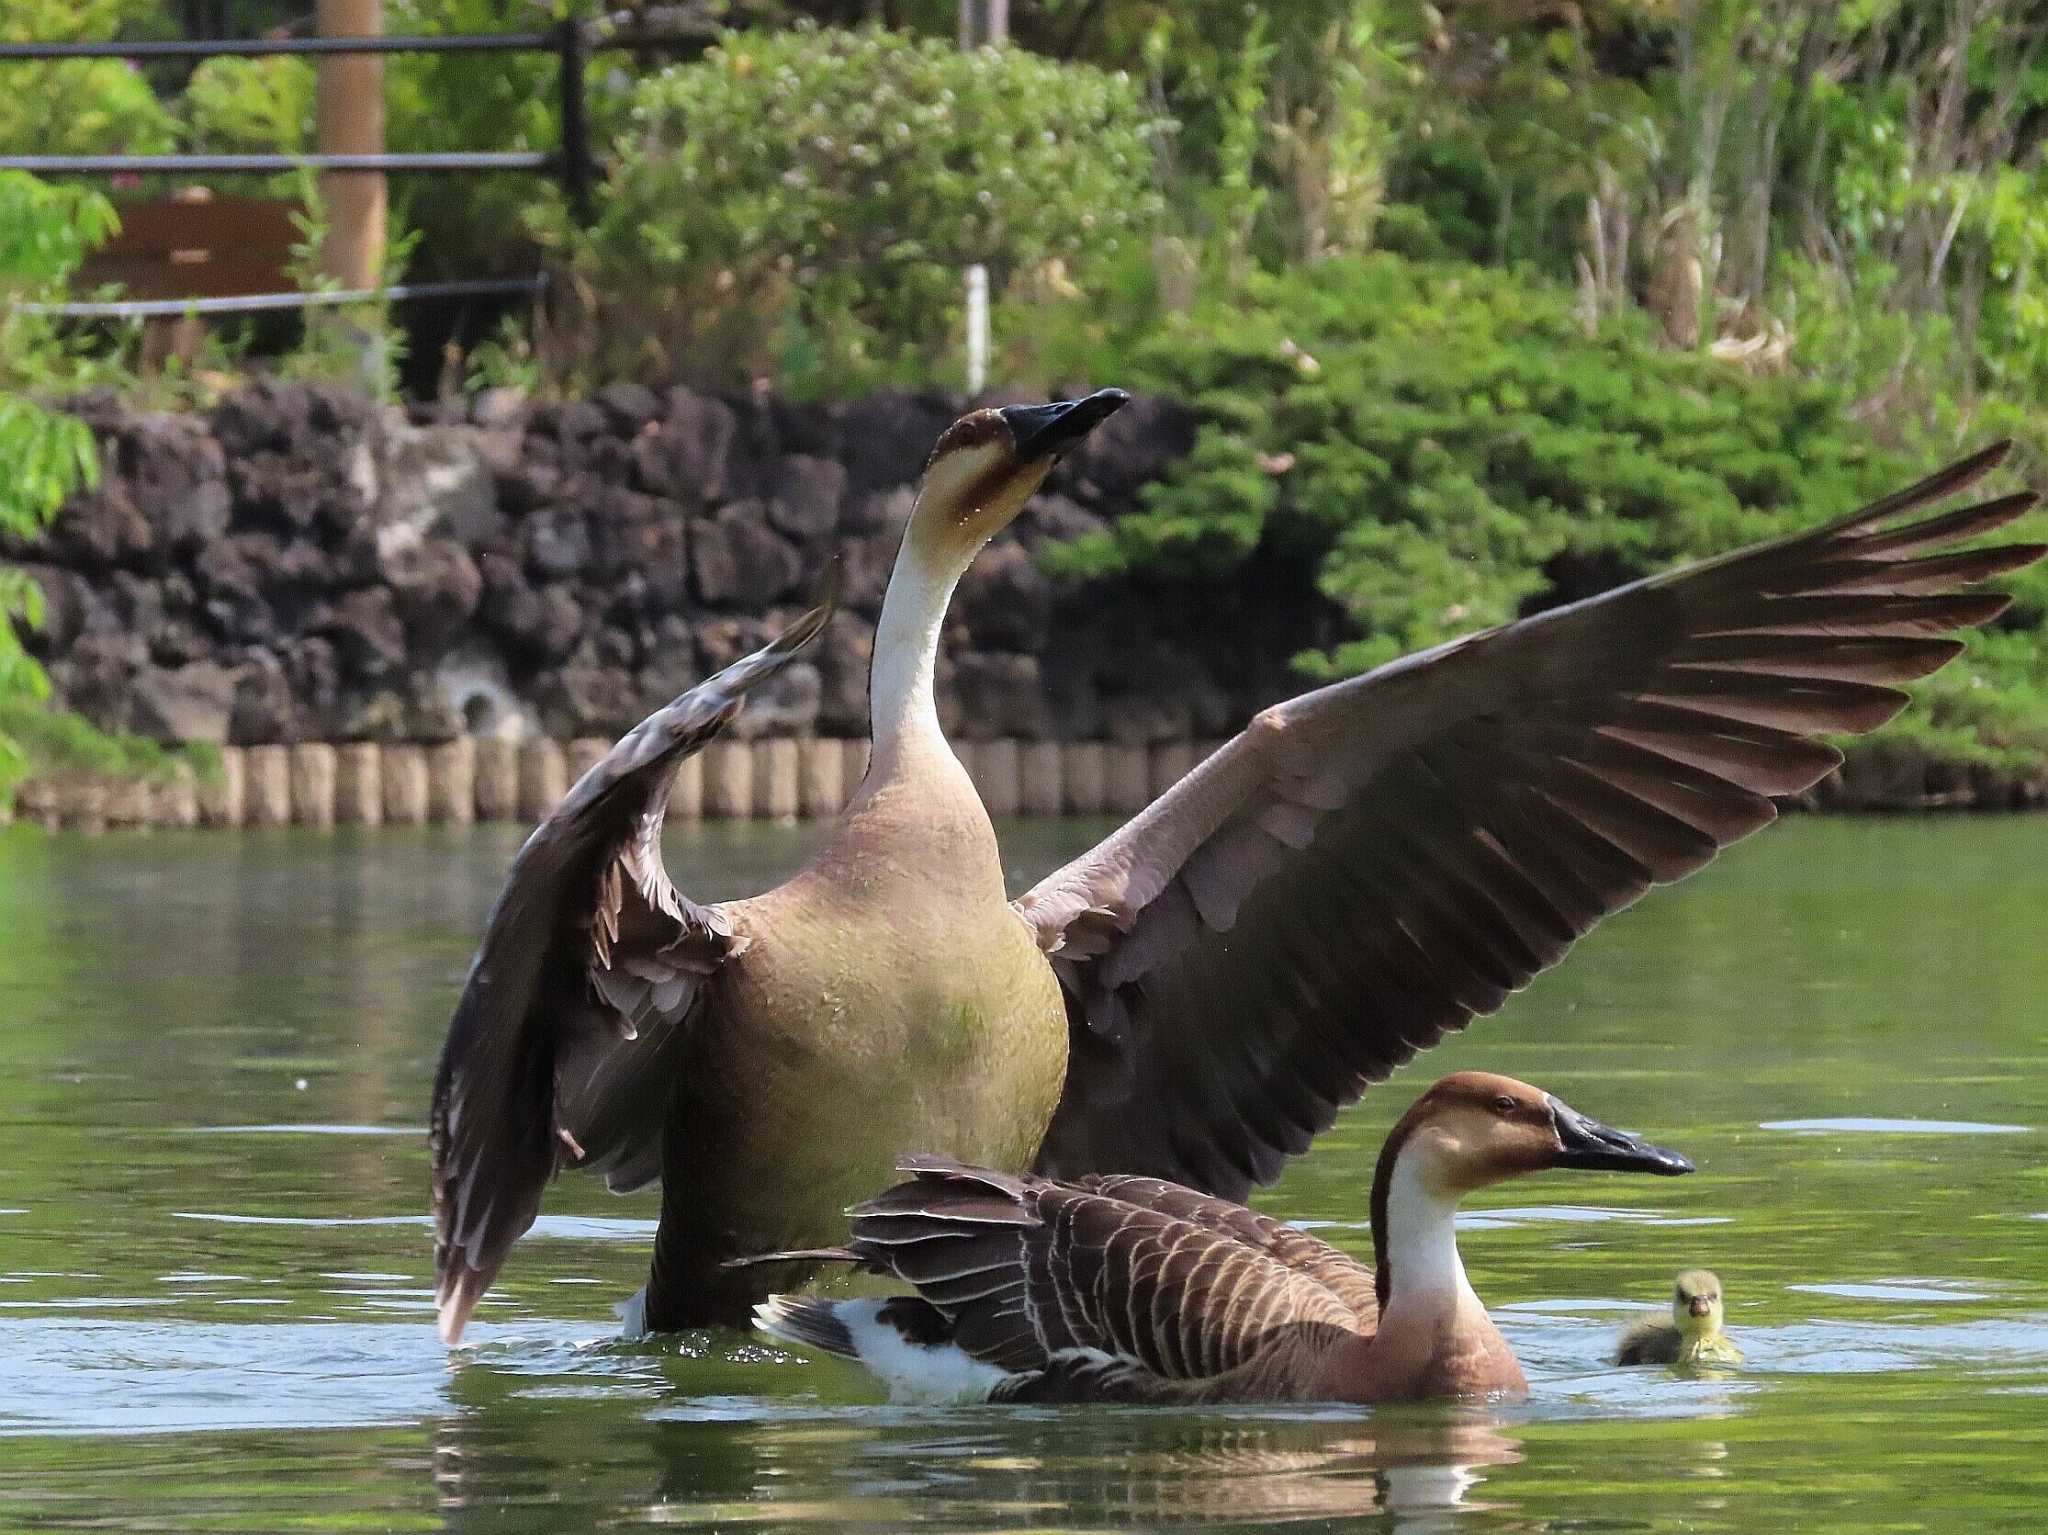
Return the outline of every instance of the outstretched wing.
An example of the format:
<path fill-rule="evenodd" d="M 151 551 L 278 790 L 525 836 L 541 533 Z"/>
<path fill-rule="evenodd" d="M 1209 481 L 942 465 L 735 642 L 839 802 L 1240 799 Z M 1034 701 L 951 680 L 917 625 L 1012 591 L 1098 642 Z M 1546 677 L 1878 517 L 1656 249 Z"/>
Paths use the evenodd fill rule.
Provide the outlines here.
<path fill-rule="evenodd" d="M 724 730 L 751 689 L 781 669 L 823 628 L 837 600 L 836 566 L 820 605 L 764 648 L 728 666 L 643 720 L 581 778 L 520 849 L 491 913 L 449 1028 L 435 1084 L 429 1127 L 441 1334 L 452 1344 L 513 1243 L 533 1223 L 545 1184 L 560 1165 L 603 1171 L 615 1191 L 639 1187 L 658 1175 L 660 1117 L 673 1085 L 675 1058 L 705 978 L 737 950 L 720 911 L 690 902 L 670 883 L 660 850 L 663 818 L 678 765 Z"/>
<path fill-rule="evenodd" d="M 1253 1358 L 1283 1327 L 1322 1326 L 1353 1332 L 1371 1328 L 1328 1289 L 1218 1225 L 1185 1219 L 1080 1186 L 1006 1175 L 934 1159 L 912 1159 L 901 1169 L 915 1176 L 855 1210 L 849 1252 L 863 1262 L 908 1282 L 952 1324 L 952 1341 L 978 1360 L 1012 1372 L 1033 1372 L 1080 1353 L 1103 1356 L 1159 1378 L 1183 1381 L 1219 1375 Z"/>
<path fill-rule="evenodd" d="M 2009 599 L 1969 587 L 2040 558 L 2043 545 L 1952 549 L 2019 518 L 2033 498 L 2015 495 L 1898 527 L 1900 517 L 1961 491 L 2004 458 L 2002 443 L 1843 519 L 1432 649 L 1274 707 L 1106 842 L 1045 879 L 1016 903 L 1064 982 L 1073 1034 L 1065 1092 L 1038 1158 L 1042 1173 L 1150 1172 L 1234 1199 L 1270 1179 L 1369 1084 L 1476 1015 L 1491 1013 L 1595 924 L 1775 818 L 1771 797 L 1804 790 L 1841 760 L 1823 734 L 1872 730 L 1907 702 L 1894 685 L 1932 672 L 1963 648 L 1951 631 L 1994 618 Z"/>

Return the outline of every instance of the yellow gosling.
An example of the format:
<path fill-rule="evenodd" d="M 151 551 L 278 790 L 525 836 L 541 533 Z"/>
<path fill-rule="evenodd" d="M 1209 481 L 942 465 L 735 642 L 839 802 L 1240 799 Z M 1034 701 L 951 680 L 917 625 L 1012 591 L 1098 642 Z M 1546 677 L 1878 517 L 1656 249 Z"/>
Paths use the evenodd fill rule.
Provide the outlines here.
<path fill-rule="evenodd" d="M 1702 1269 L 1682 1271 L 1676 1279 L 1670 1320 L 1646 1316 L 1628 1328 L 1621 1338 L 1616 1362 L 1621 1365 L 1664 1364 L 1740 1364 L 1743 1356 L 1724 1331 L 1723 1289 L 1716 1273 Z"/>

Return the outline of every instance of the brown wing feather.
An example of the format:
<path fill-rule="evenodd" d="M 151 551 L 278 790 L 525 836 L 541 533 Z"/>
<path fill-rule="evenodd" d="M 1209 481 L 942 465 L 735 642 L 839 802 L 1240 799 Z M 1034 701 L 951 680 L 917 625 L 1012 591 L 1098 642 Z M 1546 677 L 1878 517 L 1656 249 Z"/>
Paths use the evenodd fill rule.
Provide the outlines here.
<path fill-rule="evenodd" d="M 1476 1015 L 1490 1013 L 1599 921 L 1774 819 L 1772 797 L 1805 789 L 1841 760 L 1823 735 L 1874 729 L 1907 701 L 1897 685 L 1934 671 L 1961 649 L 1951 631 L 1996 617 L 2007 597 L 1967 587 L 2040 559 L 2037 543 L 1954 551 L 1953 544 L 2003 529 L 2033 504 L 2020 494 L 1898 525 L 1900 519 L 1964 489 L 2004 458 L 2000 444 L 1832 524 L 1691 566 L 1417 655 L 1275 707 L 1109 840 L 1046 879 L 1016 903 L 1050 954 L 1068 995 L 1073 1044 L 1065 1093 L 1039 1156 L 1039 1171 L 1066 1178 L 1093 1172 L 1152 1172 L 1234 1200 L 1273 1176 L 1369 1084 Z"/>
<path fill-rule="evenodd" d="M 614 1189 L 637 1187 L 659 1174 L 659 1122 L 673 1084 L 677 1053 L 703 980 L 735 951 L 729 928 L 717 908 L 697 906 L 673 888 L 662 861 L 660 838 L 669 792 L 679 763 L 721 732 L 752 688 L 779 670 L 821 630 L 837 597 L 836 570 L 820 605 L 762 650 L 739 660 L 648 717 L 585 774 L 518 852 L 490 917 L 450 1025 L 437 1075 L 429 1124 L 438 1299 L 443 1336 L 453 1343 L 514 1242 L 533 1222 L 547 1180 L 562 1164 L 603 1172 Z"/>
<path fill-rule="evenodd" d="M 1252 1360 L 1282 1329 L 1309 1326 L 1355 1332 L 1371 1329 L 1337 1293 L 1278 1258 L 1276 1224 L 1240 1210 L 1241 1222 L 1192 1191 L 1159 1184 L 1125 1186 L 1148 1203 L 1135 1203 L 1101 1190 L 922 1159 L 905 1165 L 915 1176 L 855 1210 L 849 1251 L 862 1262 L 910 1283 L 951 1323 L 953 1341 L 980 1360 L 1014 1372 L 1044 1371 L 1061 1358 L 1084 1350 L 1161 1380 L 1192 1380 L 1218 1375 Z M 1201 1217 L 1183 1219 L 1170 1206 Z"/>

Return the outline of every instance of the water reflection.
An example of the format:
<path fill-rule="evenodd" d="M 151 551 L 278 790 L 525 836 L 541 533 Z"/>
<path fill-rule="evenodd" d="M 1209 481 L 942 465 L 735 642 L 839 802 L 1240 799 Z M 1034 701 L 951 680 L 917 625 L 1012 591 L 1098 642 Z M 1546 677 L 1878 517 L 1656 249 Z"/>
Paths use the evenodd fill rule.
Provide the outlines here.
<path fill-rule="evenodd" d="M 480 1384 L 470 1412 L 436 1424 L 432 1477 L 436 1499 L 452 1530 L 504 1530 L 507 1508 L 529 1508 L 537 1524 L 559 1517 L 562 1488 L 601 1473 L 644 1522 L 684 1528 L 748 1522 L 890 1527 L 928 1521 L 1070 1528 L 1126 1525 L 1219 1528 L 1388 1515 L 1393 1530 L 1432 1531 L 1451 1512 L 1513 1508 L 1483 1491 L 1489 1470 L 1522 1460 L 1522 1439 L 1498 1414 L 1468 1409 L 1407 1409 L 1365 1414 L 1328 1411 L 1245 1417 L 1129 1409 L 928 1411 L 729 1402 L 724 1409 L 682 1419 L 649 1416 L 629 1436 L 592 1431 L 553 1397 L 524 1392 L 516 1403 L 498 1395 L 498 1383 Z"/>

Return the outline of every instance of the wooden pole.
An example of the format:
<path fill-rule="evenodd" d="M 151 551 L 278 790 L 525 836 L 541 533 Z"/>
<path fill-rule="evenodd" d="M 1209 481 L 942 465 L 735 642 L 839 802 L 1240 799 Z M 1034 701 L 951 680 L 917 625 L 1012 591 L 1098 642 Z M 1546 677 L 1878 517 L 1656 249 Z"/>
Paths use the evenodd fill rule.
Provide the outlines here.
<path fill-rule="evenodd" d="M 387 189 L 383 173 L 345 171 L 322 173 L 319 183 L 327 229 L 320 253 L 322 271 L 346 290 L 379 287 L 387 236 Z M 322 55 L 317 64 L 316 143 L 320 153 L 376 154 L 385 152 L 385 111 L 382 58 L 378 55 Z M 317 0 L 318 31 L 322 37 L 358 37 L 383 35 L 382 0 Z"/>

